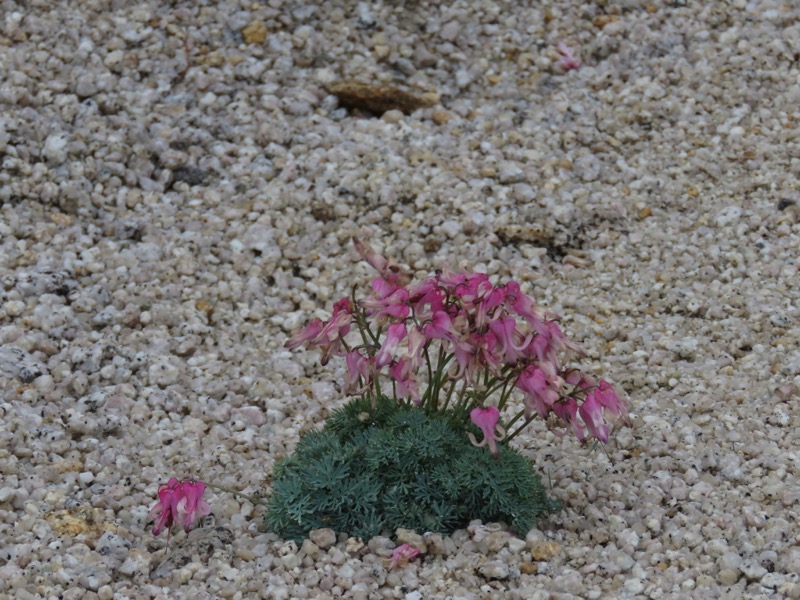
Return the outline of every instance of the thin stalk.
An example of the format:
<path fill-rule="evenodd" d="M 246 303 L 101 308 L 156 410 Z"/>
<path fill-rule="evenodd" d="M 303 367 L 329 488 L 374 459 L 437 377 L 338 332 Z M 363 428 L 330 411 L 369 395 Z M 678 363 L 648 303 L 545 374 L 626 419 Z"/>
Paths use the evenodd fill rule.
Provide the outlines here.
<path fill-rule="evenodd" d="M 509 398 L 511 393 L 511 389 L 508 389 L 511 379 L 510 377 L 505 379 L 502 386 L 502 390 L 500 395 L 500 399 L 498 403 L 498 410 L 501 411 L 503 410 Z"/>
<path fill-rule="evenodd" d="M 429 407 L 436 411 L 438 407 L 438 396 L 444 382 L 442 379 L 444 370 L 452 359 L 455 354 L 446 354 L 443 346 L 440 346 L 436 372 L 434 377 L 435 383 L 433 387 L 431 397 L 427 400 L 431 406 Z"/>
<path fill-rule="evenodd" d="M 426 404 L 430 396 L 434 384 L 433 375 L 433 371 L 430 359 L 429 351 L 429 347 L 427 342 L 423 348 L 423 353 L 426 363 L 428 374 L 428 385 L 420 403 L 423 407 Z"/>
<path fill-rule="evenodd" d="M 449 404 L 457 384 L 456 380 L 450 380 L 450 385 L 446 396 L 445 401 L 441 409 L 443 413 L 447 408 Z"/>
<path fill-rule="evenodd" d="M 539 415 L 534 412 L 531 416 L 527 418 L 523 424 L 519 426 L 516 430 L 508 435 L 504 441 L 509 442 L 515 437 L 529 424 Z M 518 414 L 513 421 L 507 426 L 510 427 L 513 423 L 519 416 Z"/>

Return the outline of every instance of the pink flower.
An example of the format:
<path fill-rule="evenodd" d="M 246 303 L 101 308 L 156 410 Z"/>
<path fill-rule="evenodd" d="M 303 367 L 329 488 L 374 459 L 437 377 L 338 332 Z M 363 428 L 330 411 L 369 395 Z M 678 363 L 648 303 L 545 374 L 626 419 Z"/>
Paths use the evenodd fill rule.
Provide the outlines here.
<path fill-rule="evenodd" d="M 304 344 L 307 349 L 316 346 L 322 350 L 321 364 L 326 365 L 332 355 L 339 354 L 341 350 L 341 339 L 348 334 L 353 318 L 352 304 L 348 298 L 343 298 L 333 304 L 333 313 L 330 319 L 324 322 L 319 319 L 314 319 L 298 333 L 291 337 L 285 344 L 285 348 L 292 349 Z"/>
<path fill-rule="evenodd" d="M 408 303 L 409 297 L 409 293 L 407 289 L 403 288 L 398 288 L 386 296 L 362 300 L 360 304 L 370 314 L 380 321 L 382 317 L 389 317 L 399 319 L 405 319 L 410 313 L 411 308 Z"/>
<path fill-rule="evenodd" d="M 365 261 L 375 269 L 387 283 L 402 286 L 406 284 L 410 281 L 410 277 L 400 266 L 377 253 L 370 245 L 354 237 L 353 242 L 357 251 Z"/>
<path fill-rule="evenodd" d="M 576 398 L 569 397 L 564 400 L 555 403 L 552 408 L 554 412 L 567 428 L 572 430 L 576 437 L 582 442 L 586 439 L 586 428 L 582 421 L 578 417 L 578 412 L 579 408 Z"/>
<path fill-rule="evenodd" d="M 407 329 L 405 323 L 394 323 L 388 327 L 387 336 L 383 344 L 375 356 L 375 365 L 378 370 L 392 362 L 400 342 L 406 337 Z"/>
<path fill-rule="evenodd" d="M 389 372 L 396 386 L 396 396 L 399 398 L 406 398 L 410 397 L 416 406 L 420 403 L 419 384 L 410 368 L 410 362 L 405 358 L 400 358 L 390 367 Z"/>
<path fill-rule="evenodd" d="M 484 334 L 472 333 L 470 336 L 471 345 L 475 348 L 475 354 L 473 364 L 469 367 L 474 371 L 482 367 L 487 369 L 491 372 L 499 375 L 503 364 L 502 359 L 502 354 L 497 352 L 499 344 L 498 337 L 493 331 L 488 331 Z M 472 381 L 472 375 L 468 375 L 469 380 Z"/>
<path fill-rule="evenodd" d="M 168 530 L 176 523 L 184 528 L 187 532 L 193 528 L 199 517 L 207 515 L 211 512 L 210 506 L 201 499 L 206 486 L 203 482 L 190 480 L 182 482 L 175 478 L 171 478 L 167 484 L 161 486 L 158 491 L 159 502 L 150 509 L 150 515 L 158 520 L 152 531 L 154 535 L 159 535 L 164 528 Z"/>
<path fill-rule="evenodd" d="M 390 562 L 390 569 L 399 566 L 405 566 L 408 562 L 410 560 L 421 554 L 420 550 L 408 544 L 402 544 L 393 550 Z"/>
<path fill-rule="evenodd" d="M 593 436 L 604 443 L 608 441 L 609 430 L 608 423 L 615 424 L 619 422 L 628 423 L 627 405 L 622 401 L 608 382 L 601 380 L 596 388 L 589 392 L 580 409 L 580 416 Z"/>
<path fill-rule="evenodd" d="M 559 66 L 566 71 L 579 68 L 581 64 L 580 60 L 574 55 L 574 49 L 570 47 L 562 41 L 556 45 L 556 52 L 560 55 L 559 62 Z"/>
<path fill-rule="evenodd" d="M 616 417 L 625 417 L 626 407 L 624 403 L 619 397 L 613 388 L 607 381 L 601 380 L 597 388 L 590 393 L 594 395 L 602 406 L 612 415 Z"/>
<path fill-rule="evenodd" d="M 603 408 L 597 397 L 594 393 L 590 393 L 584 401 L 579 410 L 581 418 L 588 429 L 592 436 L 604 443 L 608 441 L 609 428 L 603 417 Z"/>
<path fill-rule="evenodd" d="M 452 340 L 458 336 L 453 327 L 453 322 L 450 316 L 442 310 L 435 312 L 432 316 L 430 321 L 424 325 L 423 331 L 426 337 L 430 339 L 447 339 Z"/>
<path fill-rule="evenodd" d="M 490 330 L 494 333 L 497 338 L 506 361 L 510 364 L 516 364 L 523 356 L 522 352 L 532 339 L 531 335 L 523 337 L 517 328 L 517 321 L 512 317 L 505 317 L 507 318 L 495 320 L 489 323 Z"/>
<path fill-rule="evenodd" d="M 505 300 L 516 314 L 524 319 L 534 326 L 544 319 L 544 311 L 536 307 L 532 298 L 522 293 L 519 284 L 513 281 L 509 281 L 505 286 Z"/>
<path fill-rule="evenodd" d="M 436 312 L 445 310 L 445 301 L 447 297 L 446 293 L 439 285 L 438 281 L 433 277 L 429 277 L 416 286 L 409 289 L 410 295 L 409 300 L 413 308 L 415 314 L 420 321 L 428 320 Z"/>
<path fill-rule="evenodd" d="M 497 287 L 488 292 L 481 300 L 479 304 L 475 321 L 478 328 L 484 327 L 486 323 L 492 319 L 496 308 L 502 305 L 505 300 L 505 291 L 503 287 Z"/>
<path fill-rule="evenodd" d="M 291 350 L 296 348 L 304 344 L 309 345 L 314 344 L 323 328 L 323 320 L 316 318 L 310 322 L 301 330 L 290 338 L 285 344 L 285 347 Z"/>
<path fill-rule="evenodd" d="M 493 406 L 489 406 L 485 408 L 477 407 L 470 412 L 470 420 L 483 431 L 484 437 L 479 444 L 472 432 L 468 433 L 470 440 L 474 445 L 479 447 L 487 445 L 492 455 L 496 457 L 498 454 L 497 442 L 504 438 L 506 433 L 502 426 L 498 425 L 499 415 L 499 411 L 497 407 Z"/>
<path fill-rule="evenodd" d="M 187 532 L 194 527 L 195 523 L 199 517 L 209 514 L 211 511 L 210 507 L 202 498 L 206 487 L 204 483 L 199 481 L 186 481 L 181 484 L 183 496 L 180 499 L 177 505 L 177 520 Z"/>
<path fill-rule="evenodd" d="M 408 337 L 407 341 L 409 364 L 409 369 L 416 371 L 420 368 L 424 361 L 423 353 L 427 339 L 422 329 L 417 326 L 412 326 L 408 331 Z"/>
<path fill-rule="evenodd" d="M 560 396 L 556 386 L 557 382 L 548 377 L 544 371 L 540 368 L 535 366 L 528 366 L 520 374 L 517 380 L 516 386 L 523 392 L 526 416 L 535 409 L 541 418 L 546 418 L 553 406 Z"/>
<path fill-rule="evenodd" d="M 374 359 L 363 356 L 359 350 L 356 349 L 349 352 L 345 355 L 345 359 L 347 370 L 345 377 L 344 390 L 346 394 L 358 394 L 372 385 L 375 371 L 374 364 Z"/>

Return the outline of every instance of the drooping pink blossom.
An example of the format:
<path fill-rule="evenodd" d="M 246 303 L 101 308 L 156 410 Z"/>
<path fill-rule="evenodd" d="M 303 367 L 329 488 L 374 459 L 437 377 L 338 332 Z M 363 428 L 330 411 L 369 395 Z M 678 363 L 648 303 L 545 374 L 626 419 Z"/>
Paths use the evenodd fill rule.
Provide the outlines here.
<path fill-rule="evenodd" d="M 399 398 L 410 398 L 417 406 L 420 402 L 419 383 L 415 377 L 416 373 L 409 368 L 410 363 L 407 358 L 401 357 L 390 366 L 389 372 L 396 386 L 396 396 Z"/>
<path fill-rule="evenodd" d="M 356 249 L 363 259 L 375 269 L 381 276 L 388 283 L 400 286 L 406 285 L 410 280 L 410 276 L 399 265 L 377 253 L 369 244 L 354 237 L 353 242 Z"/>
<path fill-rule="evenodd" d="M 425 324 L 423 330 L 426 337 L 430 339 L 447 339 L 452 340 L 457 336 L 457 332 L 453 328 L 453 322 L 449 314 L 441 310 L 433 314 L 429 322 Z"/>
<path fill-rule="evenodd" d="M 202 498 L 206 485 L 200 481 L 188 480 L 181 482 L 176 478 L 171 478 L 167 484 L 161 486 L 158 491 L 159 501 L 150 509 L 150 516 L 158 519 L 152 531 L 154 535 L 159 535 L 163 529 L 169 530 L 174 523 L 182 526 L 187 532 L 193 528 L 199 518 L 210 513 L 210 506 Z"/>
<path fill-rule="evenodd" d="M 527 417 L 534 409 L 542 419 L 546 418 L 555 403 L 559 398 L 559 393 L 554 381 L 548 378 L 545 372 L 540 368 L 536 366 L 527 366 L 520 374 L 517 380 L 516 386 L 523 392 L 523 399 Z"/>
<path fill-rule="evenodd" d="M 428 340 L 423 331 L 420 327 L 414 325 L 408 329 L 407 339 L 408 357 L 408 364 L 410 369 L 416 372 L 421 368 L 424 358 L 423 354 Z"/>
<path fill-rule="evenodd" d="M 498 408 L 494 406 L 483 407 L 475 407 L 470 413 L 470 419 L 476 426 L 480 428 L 485 438 L 478 442 L 472 432 L 467 434 L 474 446 L 480 447 L 487 445 L 492 455 L 496 457 L 498 454 L 497 442 L 502 440 L 505 436 L 505 430 L 498 423 L 500 414 Z"/>
<path fill-rule="evenodd" d="M 576 398 L 569 397 L 553 404 L 552 410 L 564 424 L 566 428 L 572 431 L 579 441 L 583 442 L 586 438 L 586 428 L 582 421 L 578 416 L 579 407 Z"/>
<path fill-rule="evenodd" d="M 580 408 L 580 416 L 591 434 L 596 438 L 604 443 L 608 442 L 609 430 L 609 424 L 628 423 L 627 407 L 608 382 L 601 380 L 596 388 L 590 391 Z"/>
<path fill-rule="evenodd" d="M 294 335 L 284 344 L 287 349 L 294 349 L 304 344 L 309 345 L 314 344 L 323 328 L 323 320 L 316 318 L 311 321 L 302 329 Z"/>
<path fill-rule="evenodd" d="M 202 516 L 209 514 L 211 510 L 209 505 L 202 498 L 207 485 L 200 481 L 186 481 L 181 484 L 183 496 L 180 499 L 177 505 L 177 520 L 187 532 L 194 527 L 197 520 Z"/>
<path fill-rule="evenodd" d="M 369 388 L 372 384 L 375 372 L 374 363 L 374 359 L 363 355 L 360 349 L 354 349 L 346 353 L 345 360 L 347 371 L 345 375 L 344 390 L 346 394 L 358 394 Z"/>
<path fill-rule="evenodd" d="M 375 366 L 378 370 L 390 364 L 394 358 L 400 343 L 406 336 L 407 332 L 406 324 L 402 323 L 394 323 L 388 327 L 386 338 L 375 357 Z"/>
<path fill-rule="evenodd" d="M 533 336 L 529 334 L 523 338 L 518 328 L 517 321 L 511 316 L 494 320 L 489 323 L 489 328 L 496 336 L 507 364 L 514 365 L 524 356 L 522 352 L 531 342 Z"/>
<path fill-rule="evenodd" d="M 605 444 L 608 440 L 609 430 L 608 426 L 603 417 L 603 408 L 595 394 L 590 393 L 586 398 L 580 407 L 579 411 L 581 418 L 592 436 Z"/>
<path fill-rule="evenodd" d="M 368 298 L 360 301 L 360 305 L 367 310 L 367 314 L 372 316 L 379 322 L 385 322 L 385 318 L 404 319 L 409 316 L 411 309 L 409 302 L 409 293 L 407 289 L 403 288 L 397 288 L 392 292 L 385 296 L 376 298 Z"/>

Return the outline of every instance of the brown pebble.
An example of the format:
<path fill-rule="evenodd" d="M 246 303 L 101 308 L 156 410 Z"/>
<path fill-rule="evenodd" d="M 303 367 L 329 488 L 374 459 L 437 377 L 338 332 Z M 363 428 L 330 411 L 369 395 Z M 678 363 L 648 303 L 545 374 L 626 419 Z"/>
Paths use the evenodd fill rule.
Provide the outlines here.
<path fill-rule="evenodd" d="M 619 16 L 615 15 L 598 15 L 593 18 L 592 22 L 595 27 L 602 29 L 607 25 L 611 23 L 615 22 L 619 20 Z"/>
<path fill-rule="evenodd" d="M 442 109 L 434 109 L 432 112 L 431 117 L 433 121 L 436 125 L 443 125 L 447 123 L 452 119 L 453 115 L 449 111 Z"/>
<path fill-rule="evenodd" d="M 530 551 L 532 558 L 537 561 L 548 561 L 561 552 L 561 546 L 557 542 L 547 541 L 534 544 Z"/>
<path fill-rule="evenodd" d="M 538 570 L 538 565 L 534 561 L 529 563 L 523 563 L 520 567 L 520 572 L 523 574 L 537 574 Z"/>
<path fill-rule="evenodd" d="M 433 106 L 439 102 L 438 94 L 430 93 L 418 93 L 405 90 L 395 86 L 381 83 L 368 83 L 351 80 L 332 83 L 325 88 L 330 93 L 337 96 L 341 105 L 349 109 L 359 109 L 380 115 L 392 110 L 398 110 L 404 113 L 409 114 L 420 108 Z"/>
<path fill-rule="evenodd" d="M 257 20 L 253 20 L 244 27 L 242 31 L 243 39 L 247 44 L 256 45 L 260 45 L 264 43 L 267 35 L 267 26 L 261 21 Z"/>

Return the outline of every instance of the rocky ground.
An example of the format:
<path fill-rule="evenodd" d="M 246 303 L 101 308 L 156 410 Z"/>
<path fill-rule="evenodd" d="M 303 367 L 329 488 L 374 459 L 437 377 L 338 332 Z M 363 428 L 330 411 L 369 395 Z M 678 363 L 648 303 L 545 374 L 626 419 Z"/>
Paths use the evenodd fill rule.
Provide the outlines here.
<path fill-rule="evenodd" d="M 527 598 L 800 598 L 800 453 L 800 292 L 797 284 L 800 247 L 800 10 L 790 1 L 551 0 L 248 2 L 202 0 L 167 2 L 0 0 L 0 598 L 233 598 Z M 388 568 L 395 537 L 360 541 L 322 531 L 298 545 L 263 530 L 263 507 L 223 491 L 207 492 L 214 518 L 188 536 L 153 537 L 148 514 L 159 486 L 171 477 L 194 477 L 259 498 L 269 494 L 272 465 L 341 403 L 342 366 L 282 348 L 289 332 L 371 277 L 348 242 L 355 234 L 422 274 L 447 265 L 485 271 L 498 281 L 515 278 L 545 306 L 565 316 L 564 329 L 588 351 L 587 368 L 613 381 L 632 401 L 634 422 L 601 452 L 535 425 L 513 442 L 529 456 L 565 509 L 519 540 L 491 524 L 474 523 L 450 536 L 424 535 L 425 553 L 405 566 Z M 561 41 L 574 50 L 579 69 L 555 49 Z"/>

